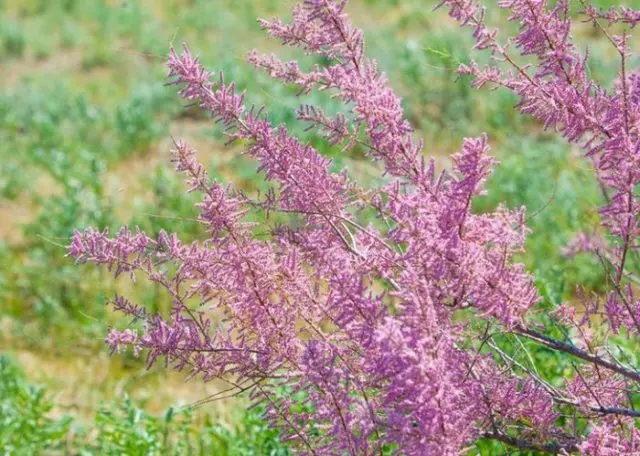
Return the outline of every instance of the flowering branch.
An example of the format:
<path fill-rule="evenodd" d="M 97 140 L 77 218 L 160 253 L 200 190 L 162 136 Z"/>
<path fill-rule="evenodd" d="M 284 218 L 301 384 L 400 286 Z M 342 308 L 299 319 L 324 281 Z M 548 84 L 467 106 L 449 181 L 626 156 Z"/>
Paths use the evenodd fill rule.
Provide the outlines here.
<path fill-rule="evenodd" d="M 530 275 L 513 257 L 523 251 L 527 232 L 524 208 L 477 214 L 470 209 L 495 165 L 486 135 L 465 139 L 449 171 L 437 173 L 404 114 L 401 102 L 375 61 L 365 56 L 363 34 L 348 19 L 345 0 L 305 0 L 294 8 L 292 22 L 259 21 L 265 32 L 283 43 L 323 57 L 326 63 L 303 70 L 297 62 L 251 52 L 249 62 L 282 82 L 297 85 L 301 96 L 313 90 L 328 91 L 343 104 L 344 112 L 332 117 L 316 107 L 303 105 L 296 115 L 325 137 L 330 145 L 363 146 L 373 160 L 379 161 L 390 182 L 374 189 L 363 189 L 343 170 L 334 174 L 331 161 L 290 134 L 284 125 L 273 125 L 263 110 L 249 107 L 234 85 L 209 73 L 185 46 L 182 52 L 171 50 L 168 61 L 170 84 L 180 86 L 179 95 L 223 125 L 230 142 L 240 141 L 270 188 L 264 197 L 255 199 L 211 178 L 187 143 L 175 140 L 172 161 L 191 191 L 202 195 L 197 220 L 207 228 L 207 238 L 185 244 L 176 234 L 161 233 L 155 238 L 124 228 L 114 237 L 94 229 L 74 233 L 67 253 L 77 260 L 104 264 L 117 275 L 126 273 L 134 280 L 138 272 L 164 288 L 173 302 L 169 318 L 154 315 L 118 296 L 113 308 L 143 323 L 141 328 L 109 331 L 107 342 L 115 352 L 130 344 L 136 353 L 145 349 L 149 366 L 159 360 L 204 379 L 223 378 L 231 387 L 202 402 L 243 392 L 265 407 L 265 418 L 302 454 L 381 455 L 388 446 L 403 454 L 458 455 L 479 439 L 491 439 L 519 449 L 553 453 L 611 451 L 614 455 L 640 450 L 640 439 L 633 420 L 640 414 L 626 404 L 630 383 L 640 382 L 640 373 L 602 354 L 607 347 L 592 338 L 570 308 L 560 308 L 554 316 L 577 329 L 576 340 L 559 341 L 533 328 L 531 311 L 541 300 Z M 494 62 L 483 69 L 473 62 L 460 70 L 475 77 L 476 87 L 493 82 L 521 96 L 520 109 L 561 132 L 568 141 L 581 143 L 610 199 L 601 211 L 603 223 L 617 243 L 607 249 L 613 288 L 606 298 L 606 327 L 640 335 L 640 302 L 630 284 L 629 259 L 638 248 L 640 204 L 634 189 L 640 182 L 640 76 L 628 67 L 629 37 L 609 35 L 621 57 L 621 80 L 611 94 L 586 76 L 586 59 L 571 41 L 568 4 L 562 0 L 550 9 L 543 0 L 500 0 L 523 27 L 513 41 L 519 54 L 536 58 L 537 66 L 520 65 L 509 45 L 497 42 L 498 31 L 486 26 L 484 9 L 471 0 L 444 0 L 453 18 L 473 29 L 477 49 L 490 51 Z M 552 386 L 491 340 L 489 325 L 497 325 L 503 333 L 522 336 L 567 357 L 577 373 L 562 386 Z M 635 25 L 635 12 L 623 9 L 605 14 L 585 7 L 588 20 Z M 589 425 L 584 433 L 568 428 L 560 413 L 568 407 Z M 365 225 L 355 216 L 362 207 L 375 210 L 376 219 Z M 600 251 L 607 243 L 579 242 L 573 244 L 571 254 L 585 246 Z M 271 213 L 288 216 L 286 223 L 271 226 Z M 266 221 L 250 222 L 251 215 L 257 211 L 267 213 Z M 477 319 L 485 321 L 484 332 L 477 332 Z M 266 228 L 269 237 L 257 236 L 257 228 Z"/>

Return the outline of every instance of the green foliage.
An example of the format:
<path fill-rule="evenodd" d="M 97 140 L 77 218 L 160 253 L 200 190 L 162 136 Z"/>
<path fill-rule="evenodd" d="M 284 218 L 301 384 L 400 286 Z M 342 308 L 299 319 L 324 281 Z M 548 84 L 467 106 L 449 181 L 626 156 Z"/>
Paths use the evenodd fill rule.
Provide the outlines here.
<path fill-rule="evenodd" d="M 162 135 L 166 125 L 166 120 L 158 120 L 178 113 L 178 104 L 170 92 L 159 83 L 136 86 L 127 100 L 116 108 L 114 117 L 114 127 L 118 143 L 119 155 L 125 155 L 133 152 L 147 149 Z"/>
<path fill-rule="evenodd" d="M 250 456 L 255 455 L 284 456 L 289 454 L 285 446 L 278 441 L 278 431 L 268 428 L 255 411 L 248 412 L 237 426 L 231 427 L 213 423 L 210 417 L 204 416 L 201 423 L 197 423 L 191 410 L 183 408 L 170 408 L 161 416 L 152 416 L 134 405 L 127 399 L 118 407 L 105 408 L 99 411 L 96 417 L 94 433 L 97 433 L 96 443 L 88 445 L 92 454 L 117 455 L 125 454 L 135 456 L 199 454 L 214 454 L 224 456 Z"/>
<path fill-rule="evenodd" d="M 0 15 L 0 57 L 4 55 L 15 57 L 19 57 L 23 55 L 25 48 L 26 41 L 23 30 L 21 28 L 18 24 Z"/>
<path fill-rule="evenodd" d="M 214 424 L 207 418 L 202 432 L 198 431 L 199 435 L 195 436 L 194 447 L 199 449 L 202 455 L 202 447 L 216 450 L 213 454 L 247 456 L 255 455 L 276 456 L 288 456 L 289 452 L 286 446 L 278 440 L 279 432 L 275 429 L 269 428 L 260 417 L 261 408 L 253 409 L 243 416 L 242 420 L 238 426 L 231 428 L 218 424 Z"/>
<path fill-rule="evenodd" d="M 90 445 L 93 453 L 109 455 L 118 455 L 122 454 L 135 455 L 184 454 L 188 440 L 188 432 L 192 417 L 187 413 L 176 415 L 173 408 L 169 409 L 163 417 L 154 417 L 135 407 L 128 398 L 119 408 L 105 408 L 99 411 L 95 419 L 97 437 L 95 445 Z"/>
<path fill-rule="evenodd" d="M 67 417 L 57 419 L 49 417 L 53 404 L 47 397 L 43 388 L 33 386 L 27 383 L 22 372 L 6 355 L 0 354 L 0 447 L 5 455 L 37 455 L 46 450 L 59 449 L 64 446 L 64 440 L 70 429 L 71 419 Z"/>
<path fill-rule="evenodd" d="M 88 454 L 143 456 L 210 454 L 225 456 L 249 456 L 253 455 L 284 456 L 289 454 L 285 446 L 279 442 L 277 430 L 271 429 L 259 418 L 260 410 L 256 409 L 245 413 L 239 423 L 233 426 L 214 424 L 208 415 L 195 413 L 192 409 L 170 407 L 163 415 L 155 416 L 138 407 L 129 399 L 103 406 L 96 414 L 91 424 L 87 425 L 68 415 L 57 418 L 52 417 L 53 404 L 44 388 L 30 385 L 17 365 L 6 355 L 0 353 L 0 447 L 5 455 L 36 455 L 55 450 L 84 455 Z"/>
<path fill-rule="evenodd" d="M 0 163 L 0 197 L 9 200 L 15 200 L 27 187 L 27 182 L 24 170 L 16 162 L 8 162 Z"/>

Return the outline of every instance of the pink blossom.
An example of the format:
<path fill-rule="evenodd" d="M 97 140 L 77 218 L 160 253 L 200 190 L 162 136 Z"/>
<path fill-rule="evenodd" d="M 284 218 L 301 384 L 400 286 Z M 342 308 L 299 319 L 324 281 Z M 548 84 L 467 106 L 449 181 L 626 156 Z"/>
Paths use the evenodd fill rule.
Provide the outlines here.
<path fill-rule="evenodd" d="M 586 318 L 562 309 L 552 314 L 566 323 L 566 340 L 553 338 L 535 326 L 536 306 L 541 300 L 530 274 L 513 258 L 523 252 L 527 228 L 524 208 L 499 207 L 490 213 L 476 214 L 471 208 L 495 165 L 486 135 L 465 139 L 449 171 L 437 172 L 405 116 L 401 102 L 375 61 L 365 56 L 363 34 L 347 18 L 344 0 L 307 0 L 294 8 L 292 22 L 259 21 L 267 33 L 287 45 L 324 57 L 325 64 L 303 70 L 297 62 L 251 52 L 249 62 L 285 83 L 298 85 L 301 96 L 322 89 L 341 101 L 345 111 L 331 117 L 317 107 L 302 105 L 297 117 L 322 133 L 331 145 L 362 146 L 372 159 L 380 162 L 388 179 L 384 185 L 366 190 L 344 171 L 332 172 L 332 161 L 290 134 L 284 125 L 273 125 L 262 109 L 249 108 L 235 84 L 205 70 L 185 45 L 181 53 L 171 50 L 168 61 L 169 75 L 182 97 L 224 125 L 230 141 L 242 141 L 245 154 L 258 162 L 258 171 L 270 187 L 265 196 L 252 198 L 210 177 L 187 144 L 177 140 L 171 159 L 190 191 L 201 193 L 198 220 L 209 230 L 207 238 L 185 242 L 174 233 L 161 232 L 154 238 L 124 228 L 114 237 L 94 229 L 74 233 L 67 252 L 74 259 L 105 264 L 116 273 L 136 273 L 163 287 L 172 301 L 169 317 L 151 314 L 117 295 L 113 308 L 144 322 L 140 336 L 132 330 L 110 331 L 106 342 L 117 352 L 125 343 L 146 351 L 149 366 L 159 361 L 205 380 L 221 377 L 231 384 L 231 394 L 247 393 L 253 402 L 265 405 L 265 417 L 300 454 L 379 455 L 388 444 L 404 455 L 463 455 L 477 439 L 492 439 L 520 449 L 554 453 L 615 454 L 636 451 L 638 438 L 632 419 L 640 414 L 624 404 L 628 382 L 640 382 L 640 373 L 610 356 L 590 325 L 600 308 L 598 299 L 587 300 Z M 494 83 L 518 94 L 520 110 L 537 118 L 572 142 L 581 143 L 610 199 L 601 211 L 604 226 L 617 243 L 610 248 L 581 237 L 567 253 L 583 250 L 604 252 L 613 272 L 603 332 L 640 332 L 639 301 L 629 280 L 627 259 L 637 247 L 639 203 L 634 189 L 640 182 L 639 160 L 640 76 L 627 70 L 611 94 L 586 76 L 586 58 L 571 41 L 571 21 L 564 0 L 550 7 L 542 0 L 503 0 L 499 2 L 523 28 L 512 41 L 518 54 L 537 60 L 534 66 L 518 65 L 507 44 L 500 45 L 498 31 L 486 26 L 484 9 L 472 0 L 444 0 L 453 18 L 473 28 L 477 50 L 489 50 L 494 60 L 484 68 L 473 62 L 460 70 L 475 77 L 477 86 Z M 552 385 L 538 374 L 530 358 L 523 362 L 494 341 L 503 336 L 515 344 L 525 338 L 565 356 L 576 372 L 563 386 Z M 568 406 L 586 426 L 585 432 L 570 427 L 560 414 Z M 634 25 L 633 12 L 610 13 L 610 21 Z M 627 36 L 611 38 L 626 63 Z M 247 220 L 258 210 L 269 215 L 259 227 Z M 587 9 L 591 21 L 600 21 L 600 14 Z M 363 223 L 363 210 L 376 216 Z"/>

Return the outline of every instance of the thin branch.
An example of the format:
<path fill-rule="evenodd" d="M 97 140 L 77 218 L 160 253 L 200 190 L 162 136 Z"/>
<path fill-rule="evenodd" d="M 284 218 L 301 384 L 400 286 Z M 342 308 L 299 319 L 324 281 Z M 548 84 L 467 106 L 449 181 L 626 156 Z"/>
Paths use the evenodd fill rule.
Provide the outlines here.
<path fill-rule="evenodd" d="M 514 329 L 517 333 L 550 348 L 567 353 L 583 360 L 589 362 L 616 372 L 625 377 L 636 382 L 640 383 L 640 372 L 620 365 L 604 359 L 572 345 L 547 336 L 537 331 L 520 326 Z"/>

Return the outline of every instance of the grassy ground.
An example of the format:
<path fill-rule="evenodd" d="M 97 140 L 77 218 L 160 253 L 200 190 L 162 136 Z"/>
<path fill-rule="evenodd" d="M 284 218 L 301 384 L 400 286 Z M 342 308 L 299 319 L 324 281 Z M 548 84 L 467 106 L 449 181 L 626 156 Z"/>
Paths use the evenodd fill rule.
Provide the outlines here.
<path fill-rule="evenodd" d="M 220 131 L 199 115 L 184 110 L 172 87 L 163 87 L 166 72 L 163 62 L 169 46 L 186 40 L 212 69 L 221 69 L 245 89 L 251 103 L 268 105 L 274 121 L 286 123 L 334 159 L 337 167 L 345 166 L 365 180 L 376 179 L 376 168 L 362 159 L 358 150 L 346 157 L 294 125 L 294 112 L 300 103 L 293 88 L 279 86 L 264 75 L 254 73 L 243 58 L 254 47 L 267 52 L 278 50 L 277 44 L 265 41 L 254 18 L 285 14 L 291 2 L 278 0 L 0 0 L 0 295 L 0 350 L 11 356 L 4 361 L 22 382 L 44 385 L 51 396 L 51 419 L 69 415 L 84 426 L 99 428 L 101 409 L 136 414 L 122 400 L 126 394 L 145 409 L 143 416 L 160 415 L 173 405 L 191 403 L 216 391 L 217 384 L 184 383 L 181 377 L 157 370 L 145 371 L 140 361 L 129 357 L 108 357 L 102 342 L 106 326 L 123 324 L 102 305 L 116 289 L 159 311 L 168 304 L 155 287 L 117 282 L 96 268 L 77 266 L 64 257 L 64 246 L 72 230 L 90 225 L 115 229 L 125 222 L 153 232 L 163 228 L 180 231 L 185 237 L 202 235 L 201 228 L 185 219 L 193 216 L 192 202 L 167 162 L 171 136 L 180 137 L 199 149 L 212 174 L 231 180 L 250 192 L 261 187 L 253 165 L 222 145 Z M 574 233 L 597 224 L 597 215 L 589 209 L 600 197 L 586 162 L 549 132 L 541 135 L 539 125 L 515 115 L 513 98 L 506 93 L 474 91 L 454 74 L 457 63 L 468 60 L 471 40 L 447 19 L 444 11 L 432 12 L 435 1 L 354 0 L 350 6 L 355 22 L 366 30 L 369 54 L 376 57 L 404 98 L 408 115 L 427 143 L 425 153 L 435 156 L 442 167 L 447 166 L 449 154 L 458 148 L 462 137 L 488 131 L 496 154 L 503 163 L 490 182 L 490 194 L 477 202 L 477 210 L 488 210 L 504 200 L 510 206 L 527 205 L 533 230 L 524 261 L 537 276 L 540 291 L 551 303 L 571 298 L 577 282 L 597 290 L 601 279 L 598 267 L 587 259 L 565 260 L 559 252 Z M 603 40 L 585 26 L 579 36 L 592 50 L 591 74 L 610 85 L 616 68 Z M 198 410 L 191 426 L 204 426 L 204 414 L 227 429 L 246 422 L 234 401 L 226 401 Z M 331 100 L 317 94 L 304 101 L 331 107 Z M 503 24 L 503 15 L 492 11 L 492 19 Z"/>

